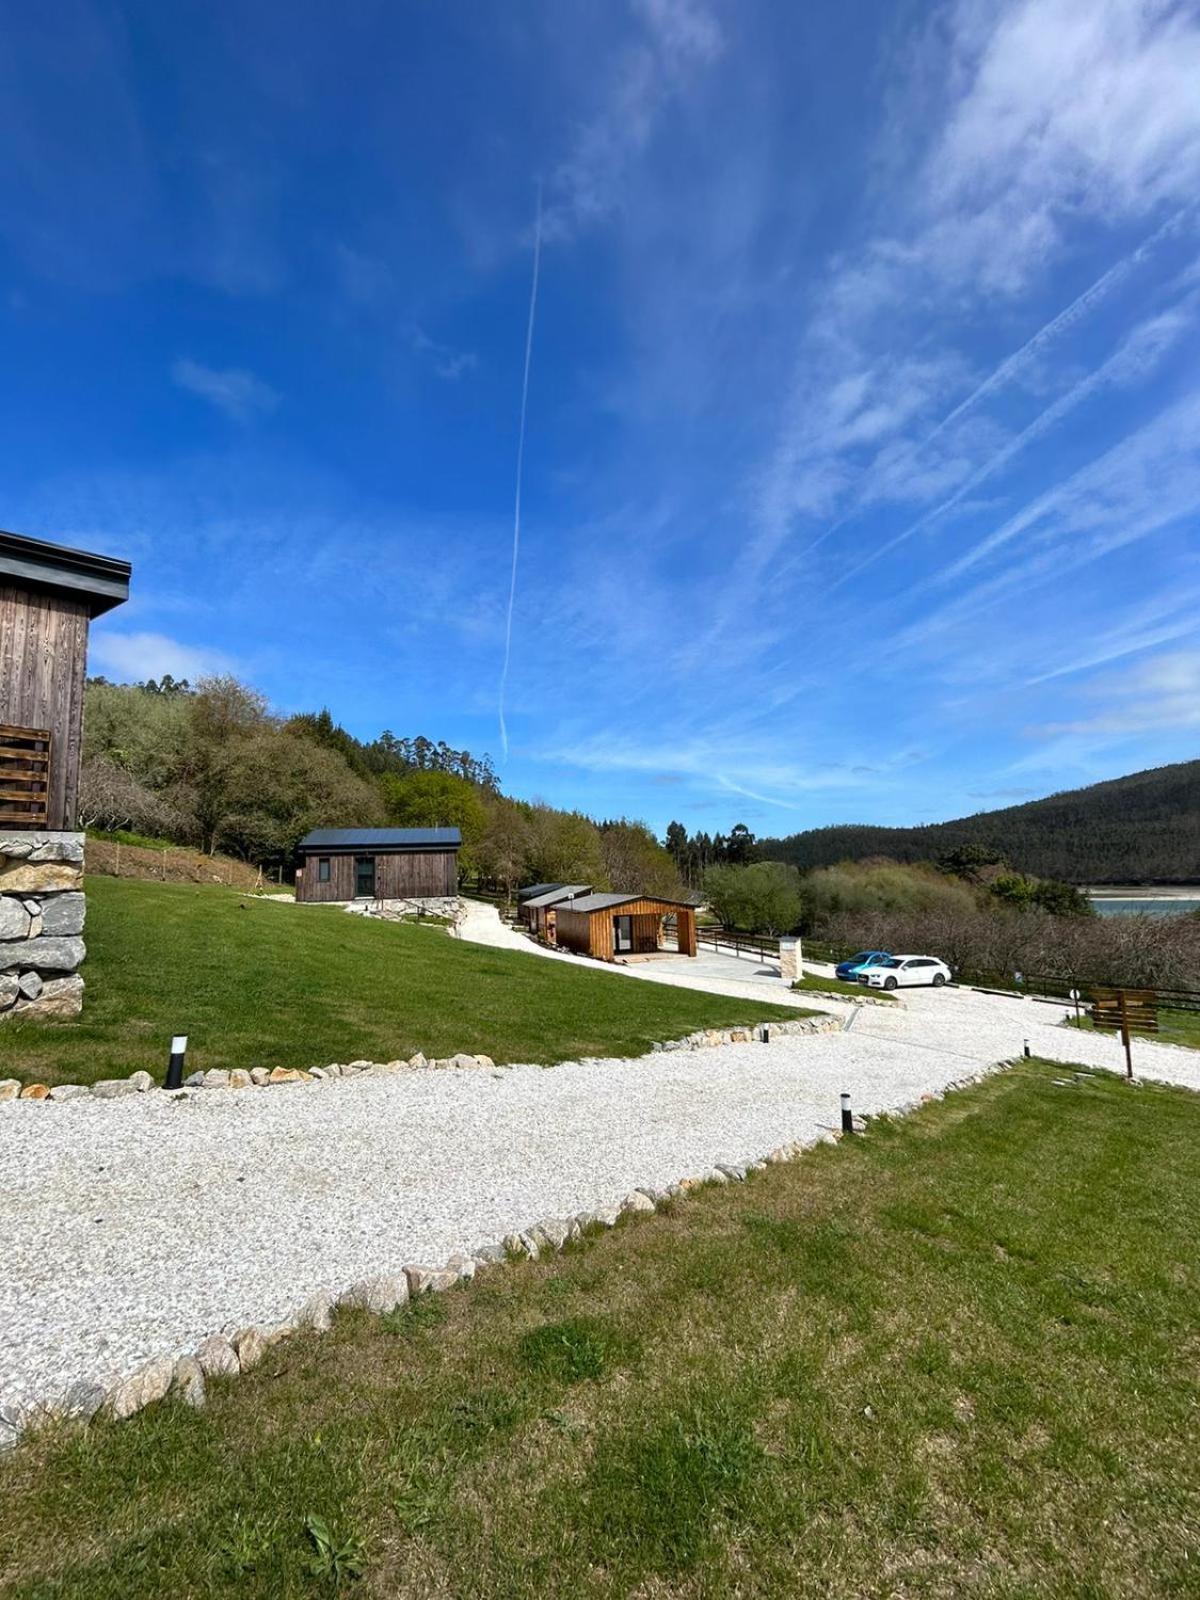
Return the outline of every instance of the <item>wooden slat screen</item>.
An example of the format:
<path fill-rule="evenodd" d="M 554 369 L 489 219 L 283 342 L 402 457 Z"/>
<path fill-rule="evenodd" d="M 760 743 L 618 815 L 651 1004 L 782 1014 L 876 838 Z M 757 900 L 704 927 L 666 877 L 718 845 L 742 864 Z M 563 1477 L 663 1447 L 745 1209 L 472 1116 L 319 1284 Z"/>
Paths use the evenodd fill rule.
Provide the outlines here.
<path fill-rule="evenodd" d="M 1096 1028 L 1120 1030 L 1124 1021 L 1132 1031 L 1158 1032 L 1157 997 L 1154 990 L 1096 988 L 1092 992 L 1092 1022 Z"/>
<path fill-rule="evenodd" d="M 0 827 L 33 829 L 46 828 L 48 819 L 52 742 L 50 731 L 0 724 Z"/>

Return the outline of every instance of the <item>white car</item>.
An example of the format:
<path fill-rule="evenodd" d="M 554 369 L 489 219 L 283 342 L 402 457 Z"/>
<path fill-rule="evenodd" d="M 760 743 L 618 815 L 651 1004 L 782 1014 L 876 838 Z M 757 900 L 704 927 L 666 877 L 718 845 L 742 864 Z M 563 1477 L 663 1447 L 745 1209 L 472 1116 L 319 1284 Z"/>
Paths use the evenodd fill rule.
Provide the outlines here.
<path fill-rule="evenodd" d="M 868 986 L 891 990 L 904 986 L 930 985 L 940 988 L 950 980 L 951 972 L 945 963 L 935 958 L 911 955 L 891 956 L 876 965 L 864 970 L 858 980 Z"/>

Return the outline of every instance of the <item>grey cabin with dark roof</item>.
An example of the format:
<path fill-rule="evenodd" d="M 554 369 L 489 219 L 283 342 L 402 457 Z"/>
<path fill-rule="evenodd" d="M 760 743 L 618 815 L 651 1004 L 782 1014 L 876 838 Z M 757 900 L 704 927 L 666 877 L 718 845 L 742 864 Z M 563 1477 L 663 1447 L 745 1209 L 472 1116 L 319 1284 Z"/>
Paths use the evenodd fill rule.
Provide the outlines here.
<path fill-rule="evenodd" d="M 296 899 L 303 902 L 347 902 L 357 899 L 438 899 L 455 896 L 458 891 L 458 854 L 462 840 L 458 828 L 349 828 L 313 830 L 297 846 L 302 863 L 296 877 Z"/>

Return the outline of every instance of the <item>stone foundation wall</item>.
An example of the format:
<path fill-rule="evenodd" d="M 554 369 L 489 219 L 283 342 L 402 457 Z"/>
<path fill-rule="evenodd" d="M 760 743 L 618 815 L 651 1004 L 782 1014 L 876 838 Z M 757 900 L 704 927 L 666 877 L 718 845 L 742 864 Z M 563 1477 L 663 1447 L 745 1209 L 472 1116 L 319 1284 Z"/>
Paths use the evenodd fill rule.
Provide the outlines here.
<path fill-rule="evenodd" d="M 431 897 L 427 898 L 402 898 L 352 902 L 346 903 L 346 910 L 352 913 L 381 918 L 385 920 L 407 920 L 422 916 L 445 918 L 453 923 L 462 913 L 462 900 L 458 897 Z"/>
<path fill-rule="evenodd" d="M 76 832 L 0 831 L 0 1018 L 11 1016 L 75 1015 L 82 1009 L 84 981 L 78 972 L 86 953 L 82 936 L 85 912 L 83 885 L 84 835 Z"/>

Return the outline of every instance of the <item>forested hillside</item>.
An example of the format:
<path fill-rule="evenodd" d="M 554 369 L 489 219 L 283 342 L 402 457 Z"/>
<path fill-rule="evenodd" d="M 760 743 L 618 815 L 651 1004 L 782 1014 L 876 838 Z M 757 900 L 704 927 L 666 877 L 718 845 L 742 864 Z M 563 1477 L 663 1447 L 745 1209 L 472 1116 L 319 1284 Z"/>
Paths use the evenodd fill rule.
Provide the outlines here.
<path fill-rule="evenodd" d="M 598 889 L 633 888 L 662 893 L 678 892 L 681 882 L 673 859 L 645 825 L 622 818 L 597 822 L 584 814 L 502 795 L 490 759 L 422 737 L 399 737 L 386 730 L 369 743 L 358 740 L 334 722 L 328 711 L 280 717 L 255 690 L 224 676 L 194 686 L 169 680 L 128 685 L 89 680 L 85 697 L 81 822 L 90 829 L 122 830 L 233 857 L 290 876 L 297 841 L 318 826 L 457 826 L 462 834 L 461 871 L 509 892 L 522 883 L 540 880 L 585 882 Z"/>
<path fill-rule="evenodd" d="M 882 856 L 903 863 L 935 861 L 952 850 L 976 845 L 996 852 L 1018 871 L 1075 883 L 1188 883 L 1200 881 L 1200 760 L 1153 769 L 1015 806 L 924 827 L 896 828 L 853 824 L 823 828 L 759 842 L 760 854 L 794 864 L 803 871 L 847 861 Z"/>

